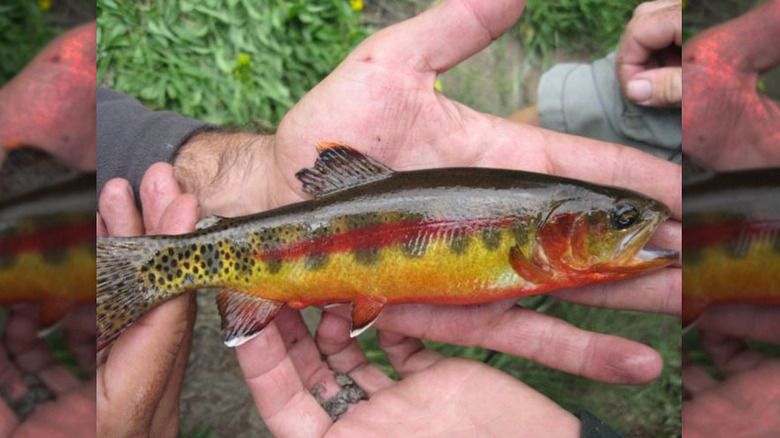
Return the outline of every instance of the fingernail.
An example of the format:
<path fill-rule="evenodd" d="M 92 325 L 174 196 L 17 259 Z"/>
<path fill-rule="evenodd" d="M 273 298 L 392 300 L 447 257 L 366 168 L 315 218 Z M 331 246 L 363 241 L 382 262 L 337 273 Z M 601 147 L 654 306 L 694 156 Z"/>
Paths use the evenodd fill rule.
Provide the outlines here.
<path fill-rule="evenodd" d="M 652 96 L 652 84 L 649 80 L 643 79 L 636 79 L 628 82 L 627 88 L 626 92 L 629 99 L 635 102 L 644 102 L 650 100 Z"/>

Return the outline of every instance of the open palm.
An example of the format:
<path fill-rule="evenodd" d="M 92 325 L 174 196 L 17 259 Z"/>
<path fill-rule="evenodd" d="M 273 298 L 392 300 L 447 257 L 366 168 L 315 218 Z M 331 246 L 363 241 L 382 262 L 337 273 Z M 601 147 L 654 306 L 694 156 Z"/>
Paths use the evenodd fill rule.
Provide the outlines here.
<path fill-rule="evenodd" d="M 573 415 L 513 377 L 479 362 L 464 359 L 444 358 L 434 351 L 425 349 L 420 340 L 388 332 L 379 332 L 378 341 L 394 369 L 404 378 L 396 382 L 367 360 L 356 340 L 348 338 L 350 325 L 348 320 L 329 314 L 324 315 L 317 330 L 316 338 L 311 335 L 297 312 L 286 308 L 257 338 L 237 348 L 239 362 L 259 412 L 270 431 L 276 436 L 497 436 L 549 437 L 579 436 L 579 422 Z M 333 376 L 334 371 L 348 374 L 366 394 L 367 400 L 356 402 L 334 423 L 310 393 L 311 388 L 320 386 L 322 399 L 332 398 L 340 388 Z"/>
<path fill-rule="evenodd" d="M 743 16 L 702 33 L 683 47 L 684 108 L 682 123 L 685 150 L 719 169 L 780 165 L 780 107 L 777 102 L 760 93 L 756 88 L 759 75 L 780 63 L 780 51 L 776 43 L 780 35 L 780 2 L 774 1 L 765 4 Z"/>
<path fill-rule="evenodd" d="M 258 174 L 255 187 L 266 187 L 266 209 L 305 199 L 294 173 L 313 164 L 316 156 L 315 144 L 324 140 L 346 142 L 395 169 L 462 166 L 502 167 L 554 174 L 631 188 L 667 203 L 678 218 L 680 211 L 680 167 L 632 149 L 518 124 L 472 110 L 437 93 L 433 86 L 436 76 L 480 50 L 512 26 L 522 11 L 522 2 L 510 1 L 491 2 L 447 1 L 414 18 L 381 31 L 356 48 L 332 74 L 310 92 L 283 119 L 270 147 L 263 152 L 271 155 L 257 160 L 275 164 Z M 663 367 L 659 355 L 646 346 L 620 338 L 580 330 L 560 320 L 516 307 L 511 300 L 482 306 L 392 306 L 384 311 L 376 327 L 415 337 L 466 345 L 478 345 L 533 359 L 562 370 L 614 383 L 641 383 L 655 378 Z M 680 271 L 676 267 L 637 279 L 556 294 L 572 301 L 615 308 L 679 314 Z M 658 234 L 658 246 L 679 248 L 679 223 L 665 225 Z M 543 339 L 554 340 L 542 345 Z"/>

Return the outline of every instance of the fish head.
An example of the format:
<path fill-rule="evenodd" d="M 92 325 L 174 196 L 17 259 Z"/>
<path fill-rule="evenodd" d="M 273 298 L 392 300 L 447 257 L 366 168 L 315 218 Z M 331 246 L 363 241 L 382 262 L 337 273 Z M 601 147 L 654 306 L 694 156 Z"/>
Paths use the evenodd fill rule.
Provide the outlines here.
<path fill-rule="evenodd" d="M 644 247 L 659 225 L 669 217 L 670 211 L 664 204 L 634 192 L 609 188 L 602 192 L 596 192 L 561 202 L 538 229 L 538 241 L 549 264 L 559 271 L 566 272 L 567 278 L 593 281 L 630 276 L 664 267 L 678 259 L 678 252 L 668 249 L 651 249 Z"/>

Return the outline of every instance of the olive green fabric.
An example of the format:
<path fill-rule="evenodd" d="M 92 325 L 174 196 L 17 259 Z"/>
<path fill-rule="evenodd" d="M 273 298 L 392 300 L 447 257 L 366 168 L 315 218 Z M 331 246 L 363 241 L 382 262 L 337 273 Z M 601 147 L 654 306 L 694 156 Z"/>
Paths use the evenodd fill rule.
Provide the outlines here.
<path fill-rule="evenodd" d="M 613 53 L 590 64 L 561 63 L 554 66 L 542 76 L 538 91 L 538 110 L 541 126 L 548 129 L 631 146 L 665 159 L 680 163 L 681 127 L 681 108 L 654 108 L 635 105 L 624 99 L 615 70 L 615 55 Z"/>

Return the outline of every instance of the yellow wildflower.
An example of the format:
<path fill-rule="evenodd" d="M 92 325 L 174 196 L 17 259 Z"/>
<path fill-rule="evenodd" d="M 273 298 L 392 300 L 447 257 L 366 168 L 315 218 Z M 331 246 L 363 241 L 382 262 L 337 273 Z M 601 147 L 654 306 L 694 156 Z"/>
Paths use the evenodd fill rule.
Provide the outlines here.
<path fill-rule="evenodd" d="M 250 55 L 249 55 L 245 53 L 239 53 L 237 59 L 237 65 L 240 66 L 247 66 L 251 64 L 251 60 Z"/>
<path fill-rule="evenodd" d="M 353 10 L 358 12 L 363 10 L 364 5 L 362 0 L 348 0 L 350 1 L 350 5 Z"/>
<path fill-rule="evenodd" d="M 440 79 L 436 78 L 434 84 L 434 89 L 439 92 L 442 92 L 443 88 L 443 84 Z"/>
<path fill-rule="evenodd" d="M 40 9 L 44 12 L 48 12 L 51 8 L 51 4 L 50 0 L 37 0 L 38 5 Z"/>

